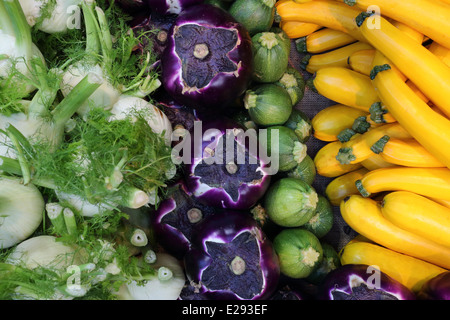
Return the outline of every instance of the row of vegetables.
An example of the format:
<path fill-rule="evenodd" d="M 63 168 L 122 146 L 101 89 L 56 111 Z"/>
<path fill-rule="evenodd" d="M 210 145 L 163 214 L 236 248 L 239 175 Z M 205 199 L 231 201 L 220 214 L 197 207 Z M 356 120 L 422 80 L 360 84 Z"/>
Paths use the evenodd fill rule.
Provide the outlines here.
<path fill-rule="evenodd" d="M 445 19 L 450 9 L 446 1 L 416 1 L 412 2 L 362 1 L 278 1 L 277 8 L 283 28 L 295 42 L 297 50 L 303 53 L 302 68 L 311 73 L 310 88 L 337 103 L 318 112 L 312 120 L 314 136 L 325 143 L 315 156 L 314 160 L 318 174 L 332 179 L 325 192 L 332 205 L 338 206 L 344 221 L 360 235 L 345 245 L 340 253 L 340 260 L 343 265 L 354 264 L 373 265 L 414 294 L 403 297 L 408 299 L 433 295 L 439 299 L 448 299 L 444 283 L 448 273 L 450 212 L 449 201 L 450 180 L 448 143 L 450 123 L 446 96 L 450 79 L 448 39 L 440 33 L 449 26 Z"/>
<path fill-rule="evenodd" d="M 370 15 L 358 16 L 366 7 L 356 9 L 338 1 L 61 1 L 34 11 L 28 1 L 1 1 L 0 35 L 12 40 L 10 51 L 2 52 L 0 123 L 4 150 L 0 157 L 2 216 L 0 296 L 2 299 L 415 299 L 416 296 L 442 299 L 447 292 L 449 174 L 444 130 L 439 138 L 432 134 L 448 127 L 445 103 L 423 88 L 430 78 L 421 83 L 361 32 Z M 288 63 L 292 44 L 307 54 L 301 66 L 315 76 L 307 84 L 318 93 L 339 103 L 320 111 L 312 120 L 295 107 L 303 98 L 306 84 L 299 67 Z M 360 235 L 339 251 L 325 240 L 334 223 L 333 206 L 339 206 L 343 219 Z M 68 29 L 71 4 L 81 9 L 82 27 Z M 306 144 L 312 136 L 327 143 L 312 159 Z M 317 174 L 332 179 L 322 195 L 312 186 Z M 392 84 L 404 89 L 404 100 L 390 99 Z M 423 33 L 440 43 L 440 29 Z M 418 101 L 411 88 L 423 92 Z M 411 31 L 406 22 L 396 27 Z M 438 89 L 442 98 L 445 84 Z"/>

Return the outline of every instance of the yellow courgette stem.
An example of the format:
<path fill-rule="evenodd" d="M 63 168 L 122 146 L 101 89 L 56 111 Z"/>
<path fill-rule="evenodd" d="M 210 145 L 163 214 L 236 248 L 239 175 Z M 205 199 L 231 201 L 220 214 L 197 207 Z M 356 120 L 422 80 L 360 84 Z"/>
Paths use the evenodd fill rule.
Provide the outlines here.
<path fill-rule="evenodd" d="M 296 3 L 293 1 L 278 1 L 276 5 L 277 12 L 281 18 L 282 21 L 299 21 L 317 24 L 325 27 L 347 33 L 356 39 L 365 42 L 365 40 L 355 23 L 354 18 L 360 13 L 360 9 L 351 7 L 339 2 L 331 1 L 313 1 L 306 3 Z"/>
<path fill-rule="evenodd" d="M 370 7 L 377 8 L 382 15 L 403 23 L 443 45 L 450 48 L 450 22 L 449 18 L 450 14 L 450 7 L 438 1 L 431 0 L 356 0 L 356 7 L 365 11 Z"/>
<path fill-rule="evenodd" d="M 374 194 L 385 191 L 410 191 L 424 196 L 446 200 L 450 200 L 450 170 L 447 168 L 429 168 L 407 167 L 397 166 L 399 167 L 383 168 L 368 172 L 366 175 L 356 182 L 359 191 L 364 197 L 368 197 Z"/>
<path fill-rule="evenodd" d="M 355 164 L 351 164 L 345 165 L 338 162 L 336 158 L 337 151 L 342 147 L 342 143 L 339 141 L 334 141 L 328 143 L 319 149 L 317 153 L 314 158 L 314 163 L 316 167 L 317 173 L 322 176 L 332 178 L 337 177 L 341 175 L 358 169 L 363 166 L 359 163 Z"/>
<path fill-rule="evenodd" d="M 380 154 L 384 160 L 390 163 L 403 166 L 414 167 L 444 167 L 446 166 L 430 153 L 420 144 L 414 139 L 401 139 L 391 138 L 385 145 L 381 153 Z"/>
<path fill-rule="evenodd" d="M 297 21 L 281 21 L 280 24 L 281 29 L 284 31 L 289 38 L 294 39 L 307 36 L 308 35 L 320 29 L 322 27 L 320 25 L 305 22 Z"/>
<path fill-rule="evenodd" d="M 425 148 L 450 169 L 450 120 L 444 116 L 435 111 L 415 94 L 396 73 L 391 70 L 385 70 L 377 74 L 373 80 L 374 87 L 376 88 L 379 96 L 385 106 L 396 120 Z M 374 65 L 390 65 L 391 63 L 383 54 L 377 51 L 374 60 Z"/>
<path fill-rule="evenodd" d="M 301 48 L 301 52 L 314 54 L 321 53 L 331 50 L 356 42 L 357 40 L 350 35 L 341 31 L 335 30 L 328 28 L 324 28 L 314 32 L 303 38 L 296 40 L 297 48 Z"/>
<path fill-rule="evenodd" d="M 308 73 L 314 73 L 322 68 L 331 67 L 337 67 L 348 68 L 348 59 L 351 54 L 360 50 L 373 49 L 369 44 L 362 42 L 356 42 L 324 53 L 311 55 L 306 55 L 302 60 L 301 67 L 305 69 Z"/>
<path fill-rule="evenodd" d="M 411 138 L 411 136 L 398 122 L 378 126 L 380 127 L 373 128 L 362 134 L 356 134 L 348 141 L 343 143 L 336 156 L 336 159 L 342 164 L 354 164 L 366 160 L 374 154 L 379 154 L 390 138 L 405 139 Z"/>
<path fill-rule="evenodd" d="M 425 282 L 446 271 L 446 269 L 424 261 L 383 247 L 379 245 L 362 241 L 350 242 L 341 250 L 340 260 L 342 265 L 353 264 L 375 265 L 379 267 L 381 271 L 398 281 L 414 292 L 419 292 Z"/>
<path fill-rule="evenodd" d="M 428 262 L 444 268 L 450 268 L 450 247 L 447 247 L 408 231 L 398 227 L 383 217 L 379 203 L 369 198 L 365 198 L 359 195 L 352 195 L 341 202 L 340 208 L 341 214 L 344 220 L 353 230 L 380 245 L 390 249 Z"/>
<path fill-rule="evenodd" d="M 360 168 L 360 169 L 347 173 L 335 178 L 330 182 L 328 184 L 325 190 L 325 193 L 331 204 L 335 206 L 339 206 L 342 200 L 351 195 L 360 194 L 356 187 L 355 182 L 363 177 L 369 170 L 365 168 Z"/>
<path fill-rule="evenodd" d="M 362 33 L 370 44 L 391 61 L 390 68 L 396 67 L 410 80 L 438 107 L 446 114 L 450 116 L 450 102 L 448 98 L 450 95 L 450 69 L 436 56 L 427 49 L 409 37 L 405 37 L 403 32 L 398 29 L 383 17 L 379 17 L 380 21 L 380 28 L 375 28 L 369 26 L 366 18 L 362 23 L 360 28 Z M 375 66 L 380 68 L 380 65 Z"/>
<path fill-rule="evenodd" d="M 450 247 L 450 209 L 443 206 L 432 200 L 420 195 L 411 192 L 401 191 L 396 191 L 388 194 L 384 197 L 381 206 L 382 213 L 385 218 L 397 226 L 403 229 L 431 240 L 442 245 Z"/>
<path fill-rule="evenodd" d="M 354 121 L 360 117 L 366 118 L 370 115 L 367 112 L 351 107 L 340 104 L 335 104 L 321 110 L 311 119 L 311 123 L 314 137 L 322 141 L 334 141 L 338 140 L 338 135 L 343 130 L 347 128 L 352 128 Z"/>

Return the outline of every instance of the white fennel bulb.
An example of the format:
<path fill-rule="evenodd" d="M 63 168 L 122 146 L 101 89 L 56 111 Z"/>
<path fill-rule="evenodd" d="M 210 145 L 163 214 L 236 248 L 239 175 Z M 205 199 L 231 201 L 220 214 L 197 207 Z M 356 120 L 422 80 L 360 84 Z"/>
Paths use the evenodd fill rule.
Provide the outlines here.
<path fill-rule="evenodd" d="M 143 284 L 133 280 L 129 283 L 124 284 L 122 286 L 117 294 L 120 300 L 176 300 L 179 296 L 185 284 L 186 278 L 181 263 L 174 257 L 166 253 L 156 253 L 156 262 L 152 266 L 159 271 L 157 275 L 155 275 L 148 279 Z"/>
<path fill-rule="evenodd" d="M 38 30 L 48 33 L 56 33 L 65 32 L 70 28 L 80 28 L 77 24 L 80 19 L 80 10 L 79 6 L 82 0 L 58 0 L 54 1 L 46 0 L 19 0 L 19 1 L 28 23 L 31 26 L 35 26 L 38 21 L 41 20 L 41 16 L 45 13 L 45 16 L 37 26 Z"/>
<path fill-rule="evenodd" d="M 105 80 L 100 86 L 76 112 L 83 117 L 85 117 L 89 111 L 91 106 L 100 107 L 106 110 L 110 110 L 118 100 L 121 94 L 121 92 L 114 87 L 106 78 L 100 65 L 97 64 L 93 65 L 85 63 L 76 63 L 78 64 L 71 65 L 63 74 L 61 86 L 61 91 L 64 96 L 67 96 L 71 91 L 87 74 L 92 73 Z"/>
<path fill-rule="evenodd" d="M 116 120 L 122 120 L 130 116 L 133 120 L 133 112 L 141 112 L 141 111 L 152 131 L 158 134 L 163 134 L 167 146 L 171 145 L 172 125 L 168 118 L 159 108 L 142 98 L 132 96 L 122 95 L 110 110 L 113 114 L 110 118 L 111 121 Z"/>
<path fill-rule="evenodd" d="M 20 178 L 0 176 L 0 248 L 9 248 L 17 244 L 31 236 L 37 229 L 42 221 L 45 204 L 42 195 L 36 186 L 30 184 L 26 185 L 22 184 Z"/>

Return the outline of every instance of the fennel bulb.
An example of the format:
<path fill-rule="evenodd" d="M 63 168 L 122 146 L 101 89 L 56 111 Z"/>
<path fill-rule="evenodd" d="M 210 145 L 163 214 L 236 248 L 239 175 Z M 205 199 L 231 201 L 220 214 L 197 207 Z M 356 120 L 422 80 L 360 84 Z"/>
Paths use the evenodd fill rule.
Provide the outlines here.
<path fill-rule="evenodd" d="M 80 265 L 84 263 L 83 255 L 79 252 L 75 246 L 70 246 L 62 242 L 58 241 L 56 237 L 48 235 L 42 235 L 30 238 L 22 242 L 16 246 L 8 257 L 6 262 L 15 265 L 20 265 L 32 269 L 41 266 L 50 267 L 65 272 L 67 267 L 74 265 Z"/>
<path fill-rule="evenodd" d="M 28 238 L 39 226 L 42 221 L 45 202 L 42 195 L 36 186 L 31 184 L 25 185 L 21 183 L 21 179 L 12 177 L 0 176 L 0 248 L 9 248 Z"/>
<path fill-rule="evenodd" d="M 110 121 L 117 120 L 122 120 L 130 116 L 134 122 L 137 118 L 132 114 L 135 112 L 142 114 L 150 127 L 156 134 L 164 134 L 164 138 L 167 146 L 171 146 L 172 125 L 167 116 L 158 108 L 144 99 L 138 97 L 123 95 L 121 95 L 117 102 L 112 107 L 111 111 L 112 115 L 109 119 Z"/>
<path fill-rule="evenodd" d="M 117 293 L 118 298 L 121 300 L 177 300 L 186 281 L 183 269 L 179 261 L 171 255 L 162 252 L 160 253 L 156 253 L 156 262 L 152 266 L 159 271 L 158 274 L 152 275 L 149 279 L 145 279 L 143 284 L 142 282 L 133 280 L 130 282 L 123 285 Z"/>
<path fill-rule="evenodd" d="M 23 10 L 28 23 L 32 27 L 36 25 L 37 29 L 47 33 L 56 33 L 65 32 L 70 28 L 80 28 L 75 24 L 77 17 L 73 15 L 80 14 L 75 8 L 80 6 L 81 0 L 58 0 L 54 1 L 46 0 L 18 0 Z"/>
<path fill-rule="evenodd" d="M 121 92 L 117 89 L 106 79 L 102 67 L 98 64 L 93 65 L 81 62 L 70 66 L 64 73 L 62 77 L 61 91 L 64 96 L 67 96 L 73 89 L 87 74 L 92 73 L 105 80 L 102 84 L 77 111 L 80 116 L 85 117 L 89 111 L 91 106 L 104 108 L 105 110 L 109 110 L 118 100 L 121 94 Z"/>

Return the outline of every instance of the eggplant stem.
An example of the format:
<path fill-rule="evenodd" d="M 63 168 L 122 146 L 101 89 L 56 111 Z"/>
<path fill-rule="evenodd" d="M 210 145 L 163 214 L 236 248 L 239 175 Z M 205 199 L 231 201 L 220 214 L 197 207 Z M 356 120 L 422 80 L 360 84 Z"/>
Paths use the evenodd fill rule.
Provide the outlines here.
<path fill-rule="evenodd" d="M 199 59 L 203 59 L 207 57 L 209 53 L 209 49 L 207 45 L 204 43 L 199 43 L 201 44 L 196 44 L 194 47 L 193 55 L 197 58 Z"/>

